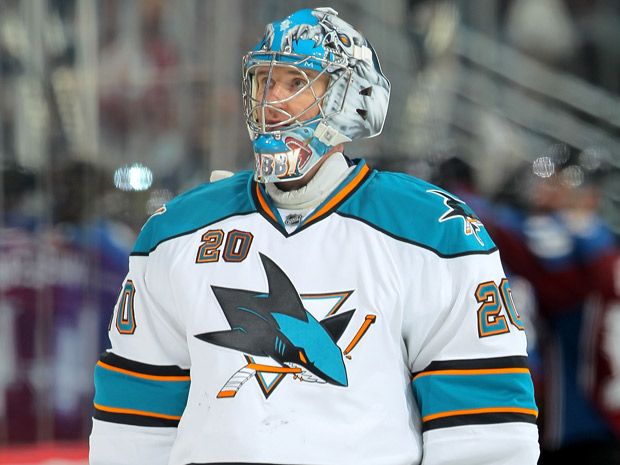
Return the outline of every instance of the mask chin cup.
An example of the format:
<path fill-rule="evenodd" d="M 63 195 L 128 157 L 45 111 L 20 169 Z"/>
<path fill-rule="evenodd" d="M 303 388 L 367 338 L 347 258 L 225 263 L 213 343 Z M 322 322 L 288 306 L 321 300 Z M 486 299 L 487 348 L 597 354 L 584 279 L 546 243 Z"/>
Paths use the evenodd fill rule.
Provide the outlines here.
<path fill-rule="evenodd" d="M 300 179 L 308 173 L 312 168 L 333 146 L 324 143 L 314 136 L 314 129 L 308 128 L 300 128 L 277 135 L 271 134 L 262 134 L 257 136 L 253 143 L 255 162 L 254 179 L 258 182 L 264 183 L 277 182 L 285 182 Z"/>

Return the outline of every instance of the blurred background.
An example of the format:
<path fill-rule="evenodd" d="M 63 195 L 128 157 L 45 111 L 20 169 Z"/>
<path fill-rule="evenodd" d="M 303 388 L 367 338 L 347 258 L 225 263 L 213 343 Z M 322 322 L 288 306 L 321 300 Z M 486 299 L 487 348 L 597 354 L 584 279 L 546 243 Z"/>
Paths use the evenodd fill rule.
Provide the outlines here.
<path fill-rule="evenodd" d="M 171 197 L 208 180 L 212 169 L 238 170 L 252 168 L 251 149 L 242 117 L 240 93 L 240 58 L 260 39 L 265 24 L 303 7 L 328 6 L 325 2 L 262 0 L 0 0 L 0 463 L 85 464 L 93 396 L 92 371 L 99 353 L 107 348 L 107 325 L 127 268 L 127 256 L 144 220 Z M 451 190 L 474 207 L 500 248 L 519 310 L 527 321 L 530 361 L 539 403 L 543 463 L 620 464 L 620 262 L 617 249 L 620 227 L 620 4 L 617 0 L 333 0 L 328 4 L 371 40 L 393 85 L 390 111 L 382 136 L 347 147 L 349 157 L 366 157 L 372 167 L 407 172 Z"/>

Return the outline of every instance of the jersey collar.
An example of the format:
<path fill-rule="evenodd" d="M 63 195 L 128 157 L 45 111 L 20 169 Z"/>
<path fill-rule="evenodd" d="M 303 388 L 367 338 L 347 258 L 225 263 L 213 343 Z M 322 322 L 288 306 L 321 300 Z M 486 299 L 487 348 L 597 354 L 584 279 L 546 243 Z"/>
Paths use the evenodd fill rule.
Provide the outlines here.
<path fill-rule="evenodd" d="M 261 215 L 285 236 L 289 236 L 295 234 L 327 217 L 351 196 L 364 182 L 368 177 L 371 170 L 364 160 L 356 160 L 357 164 L 356 168 L 347 176 L 343 182 L 338 185 L 330 195 L 309 214 L 295 230 L 290 233 L 287 232 L 280 214 L 267 193 L 264 185 L 253 180 L 251 182 L 251 191 L 255 206 Z"/>

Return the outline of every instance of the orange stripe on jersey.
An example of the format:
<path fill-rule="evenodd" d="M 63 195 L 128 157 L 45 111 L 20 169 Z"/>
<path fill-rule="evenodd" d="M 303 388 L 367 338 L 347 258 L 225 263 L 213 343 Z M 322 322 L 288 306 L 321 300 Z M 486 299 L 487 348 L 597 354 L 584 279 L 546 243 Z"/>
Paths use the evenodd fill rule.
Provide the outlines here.
<path fill-rule="evenodd" d="M 252 363 L 247 364 L 247 368 L 253 369 L 260 372 L 279 373 L 300 373 L 303 371 L 299 368 L 281 367 Z"/>
<path fill-rule="evenodd" d="M 494 369 L 475 369 L 471 370 L 461 369 L 453 369 L 430 371 L 420 373 L 415 376 L 413 380 L 426 376 L 435 375 L 439 376 L 444 375 L 475 375 L 498 374 L 518 373 L 522 373 L 529 374 L 529 369 L 525 368 L 498 368 Z"/>
<path fill-rule="evenodd" d="M 170 415 L 152 412 L 143 411 L 139 410 L 131 409 L 119 408 L 104 406 L 95 403 L 94 405 L 96 409 L 103 411 L 114 413 L 130 414 L 135 415 L 145 416 L 173 420 L 180 420 L 181 416 Z"/>
<path fill-rule="evenodd" d="M 274 213 L 272 212 L 264 198 L 264 197 L 261 191 L 258 183 L 255 183 L 255 188 L 257 196 L 258 199 L 261 207 L 265 213 L 277 223 L 278 222 Z"/>
<path fill-rule="evenodd" d="M 462 415 L 466 415 L 490 413 L 518 413 L 532 415 L 537 417 L 539 413 L 535 410 L 515 407 L 494 407 L 492 408 L 485 408 L 462 410 L 457 410 L 433 414 L 422 417 L 424 422 L 440 418 Z"/>
<path fill-rule="evenodd" d="M 351 182 L 342 189 L 326 204 L 319 210 L 309 217 L 304 223 L 309 224 L 317 219 L 336 205 L 352 191 L 361 181 L 370 169 L 368 165 L 364 165 L 360 170 L 358 174 L 351 180 Z"/>

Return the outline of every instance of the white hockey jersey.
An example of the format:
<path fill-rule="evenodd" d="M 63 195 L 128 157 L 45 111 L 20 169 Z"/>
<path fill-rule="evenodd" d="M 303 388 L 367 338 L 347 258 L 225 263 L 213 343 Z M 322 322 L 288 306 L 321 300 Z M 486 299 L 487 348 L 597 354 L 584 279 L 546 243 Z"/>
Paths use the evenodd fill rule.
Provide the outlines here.
<path fill-rule="evenodd" d="M 167 204 L 146 222 L 130 258 L 130 268 L 110 325 L 111 348 L 95 366 L 95 406 L 90 457 L 90 465 L 284 464 L 295 465 L 535 464 L 538 456 L 537 413 L 527 362 L 525 333 L 500 262 L 498 251 L 475 214 L 462 202 L 445 191 L 407 175 L 373 171 L 362 160 L 346 180 L 291 233 L 287 233 L 280 215 L 250 171 L 194 189 Z"/>

